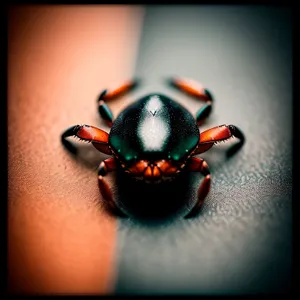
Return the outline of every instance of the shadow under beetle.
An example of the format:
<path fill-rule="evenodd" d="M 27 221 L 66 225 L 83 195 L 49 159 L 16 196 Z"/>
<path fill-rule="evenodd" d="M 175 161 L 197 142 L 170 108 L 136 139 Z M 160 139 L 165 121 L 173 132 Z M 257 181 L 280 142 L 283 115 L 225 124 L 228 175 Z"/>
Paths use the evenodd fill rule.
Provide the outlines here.
<path fill-rule="evenodd" d="M 100 116 L 104 119 L 111 128 L 109 133 L 90 125 L 75 125 L 66 130 L 61 136 L 62 142 L 67 149 L 75 154 L 77 149 L 66 137 L 75 136 L 84 141 L 91 142 L 94 147 L 101 152 L 113 156 L 100 163 L 98 170 L 98 179 L 100 191 L 105 201 L 115 213 L 123 215 L 113 198 L 110 186 L 104 178 L 106 174 L 119 168 L 136 180 L 141 180 L 149 184 L 158 184 L 163 181 L 170 181 L 184 169 L 193 172 L 200 172 L 205 176 L 198 190 L 198 201 L 185 217 L 195 216 L 199 211 L 202 204 L 210 189 L 211 179 L 207 163 L 202 159 L 194 156 L 209 150 L 217 142 L 228 140 L 231 136 L 240 139 L 237 149 L 243 145 L 245 138 L 241 130 L 233 125 L 221 125 L 207 130 L 201 133 L 198 128 L 211 113 L 213 98 L 210 92 L 194 81 L 180 78 L 171 78 L 168 82 L 172 86 L 189 95 L 205 102 L 204 106 L 199 110 L 194 118 L 190 112 L 181 105 L 168 97 L 158 93 L 149 94 L 130 105 L 114 119 L 107 102 L 123 95 L 136 87 L 137 81 L 131 81 L 110 92 L 103 90 L 98 99 L 98 108 Z"/>

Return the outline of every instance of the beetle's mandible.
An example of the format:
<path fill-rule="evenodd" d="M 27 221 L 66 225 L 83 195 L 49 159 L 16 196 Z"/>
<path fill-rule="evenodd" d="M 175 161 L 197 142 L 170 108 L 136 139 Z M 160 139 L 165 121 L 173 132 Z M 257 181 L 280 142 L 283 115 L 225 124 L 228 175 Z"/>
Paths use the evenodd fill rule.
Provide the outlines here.
<path fill-rule="evenodd" d="M 107 103 L 112 100 L 119 97 L 132 90 L 137 85 L 137 81 L 130 81 L 112 91 L 103 90 L 98 99 L 98 108 L 100 116 L 104 119 L 111 128 L 109 133 L 91 125 L 75 125 L 64 131 L 61 137 L 63 145 L 70 151 L 75 154 L 77 149 L 67 138 L 74 135 L 82 140 L 91 142 L 94 147 L 101 152 L 112 156 L 101 162 L 98 171 L 98 178 L 100 191 L 107 204 L 118 213 L 119 209 L 113 198 L 110 187 L 105 178 L 106 174 L 119 168 L 136 180 L 141 180 L 149 184 L 158 184 L 163 181 L 170 181 L 184 169 L 194 172 L 200 172 L 204 175 L 204 179 L 200 185 L 198 193 L 198 201 L 186 217 L 191 217 L 197 214 L 210 189 L 211 179 L 207 163 L 202 159 L 195 156 L 208 150 L 218 142 L 227 140 L 231 137 L 236 137 L 239 141 L 235 148 L 239 149 L 245 141 L 244 133 L 235 125 L 223 125 L 217 126 L 200 133 L 199 127 L 211 113 L 213 100 L 212 94 L 195 81 L 181 78 L 172 78 L 167 82 L 172 86 L 196 99 L 204 101 L 204 104 L 194 116 L 180 104 L 166 96 L 158 93 L 149 94 L 130 105 L 115 118 Z"/>

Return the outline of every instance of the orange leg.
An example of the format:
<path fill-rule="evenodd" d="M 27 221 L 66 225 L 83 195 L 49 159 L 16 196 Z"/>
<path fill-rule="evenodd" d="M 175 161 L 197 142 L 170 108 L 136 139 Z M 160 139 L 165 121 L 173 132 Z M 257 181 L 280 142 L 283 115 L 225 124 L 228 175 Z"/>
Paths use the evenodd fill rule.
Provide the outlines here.
<path fill-rule="evenodd" d="M 103 153 L 110 155 L 112 154 L 108 145 L 108 133 L 96 127 L 88 125 L 76 125 L 69 128 L 62 134 L 61 139 L 61 140 L 63 144 L 68 150 L 74 154 L 78 153 L 77 152 L 77 148 L 69 141 L 65 139 L 68 137 L 74 136 L 84 141 L 91 142 L 96 149 Z"/>
<path fill-rule="evenodd" d="M 213 98 L 210 92 L 198 83 L 192 80 L 180 78 L 171 78 L 169 82 L 172 86 L 185 93 L 195 98 L 200 100 L 205 101 L 205 105 L 196 113 L 196 120 L 199 126 L 202 125 L 205 120 L 210 114 L 212 110 L 212 104 Z"/>
<path fill-rule="evenodd" d="M 114 171 L 116 168 L 116 162 L 114 158 L 108 158 L 100 163 L 98 170 L 98 183 L 100 192 L 105 202 L 109 207 L 113 213 L 119 216 L 126 216 L 117 206 L 115 201 L 110 187 L 108 183 L 104 178 L 105 175 L 110 172 Z"/>
<path fill-rule="evenodd" d="M 210 149 L 216 143 L 221 141 L 225 141 L 232 137 L 235 137 L 239 139 L 239 143 L 235 145 L 230 149 L 229 150 L 228 155 L 231 155 L 235 153 L 244 144 L 245 138 L 245 137 L 241 130 L 237 127 L 233 125 L 221 125 L 207 130 L 201 133 L 200 134 L 200 141 L 197 148 L 194 153 L 194 155 L 196 155 L 204 152 Z"/>
<path fill-rule="evenodd" d="M 188 170 L 194 172 L 201 172 L 205 177 L 200 186 L 197 194 L 198 200 L 194 207 L 192 209 L 184 218 L 188 218 L 196 216 L 200 210 L 201 207 L 210 189 L 211 181 L 209 169 L 207 163 L 203 159 L 195 158 L 191 158 L 191 159 L 188 164 L 187 167 Z"/>
<path fill-rule="evenodd" d="M 107 123 L 109 127 L 111 127 L 113 122 L 113 114 L 111 110 L 107 104 L 105 103 L 107 102 L 122 96 L 133 89 L 137 86 L 137 81 L 128 81 L 116 89 L 109 92 L 105 90 L 101 93 L 98 99 L 98 111 L 103 120 Z"/>

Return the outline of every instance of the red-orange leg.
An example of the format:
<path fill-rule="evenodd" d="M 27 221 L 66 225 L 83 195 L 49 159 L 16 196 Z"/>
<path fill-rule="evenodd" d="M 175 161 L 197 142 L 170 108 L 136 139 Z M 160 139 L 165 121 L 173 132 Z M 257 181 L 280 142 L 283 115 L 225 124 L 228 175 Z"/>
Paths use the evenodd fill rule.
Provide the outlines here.
<path fill-rule="evenodd" d="M 193 80 L 180 78 L 171 78 L 169 82 L 172 86 L 185 93 L 199 100 L 205 101 L 205 105 L 199 109 L 197 113 L 196 114 L 196 120 L 199 126 L 202 125 L 205 120 L 210 114 L 212 110 L 212 104 L 213 98 L 211 93 L 201 85 Z"/>
<path fill-rule="evenodd" d="M 107 104 L 105 103 L 107 102 L 122 96 L 136 87 L 137 83 L 137 81 L 128 81 L 116 89 L 109 92 L 105 90 L 101 93 L 98 99 L 98 111 L 103 120 L 107 123 L 109 127 L 111 127 L 113 123 L 113 114 L 111 110 Z"/>
<path fill-rule="evenodd" d="M 245 137 L 241 130 L 237 127 L 233 125 L 221 125 L 207 130 L 201 133 L 200 134 L 200 141 L 197 148 L 193 154 L 196 155 L 204 152 L 208 150 L 215 144 L 221 141 L 225 141 L 232 137 L 235 137 L 239 139 L 239 143 L 235 145 L 230 149 L 229 150 L 228 155 L 231 155 L 235 153 L 243 144 L 245 140 Z"/>
<path fill-rule="evenodd" d="M 61 137 L 61 140 L 63 144 L 68 150 L 74 154 L 78 153 L 77 152 L 77 148 L 69 141 L 65 138 L 73 136 L 77 137 L 83 141 L 91 142 L 96 149 L 103 153 L 110 155 L 112 154 L 110 149 L 108 145 L 108 133 L 96 127 L 88 125 L 76 125 L 69 128 L 65 131 L 63 133 Z"/>
<path fill-rule="evenodd" d="M 202 159 L 192 157 L 194 158 L 191 158 L 187 165 L 187 170 L 191 171 L 192 172 L 201 172 L 205 177 L 201 184 L 200 185 L 197 196 L 198 199 L 195 205 L 192 209 L 184 218 L 188 218 L 196 216 L 199 212 L 204 200 L 209 192 L 211 183 L 210 173 L 209 171 L 208 164 Z"/>
<path fill-rule="evenodd" d="M 116 170 L 116 162 L 114 158 L 108 158 L 100 163 L 98 170 L 98 184 L 101 195 L 102 195 L 105 202 L 113 213 L 119 216 L 125 216 L 125 215 L 117 206 L 112 193 L 111 188 L 108 182 L 104 178 L 108 173 Z"/>

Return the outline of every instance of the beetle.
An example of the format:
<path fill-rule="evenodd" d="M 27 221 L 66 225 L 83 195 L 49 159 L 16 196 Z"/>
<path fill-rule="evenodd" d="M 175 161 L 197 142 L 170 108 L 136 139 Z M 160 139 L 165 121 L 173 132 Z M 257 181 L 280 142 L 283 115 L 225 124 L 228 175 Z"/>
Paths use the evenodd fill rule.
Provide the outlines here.
<path fill-rule="evenodd" d="M 111 91 L 104 90 L 97 99 L 99 114 L 111 129 L 109 133 L 94 126 L 88 125 L 75 125 L 62 132 L 61 139 L 63 145 L 70 151 L 76 155 L 77 149 L 67 138 L 73 136 L 77 137 L 81 140 L 90 142 L 100 152 L 110 155 L 111 157 L 101 162 L 98 169 L 98 181 L 100 191 L 106 203 L 116 212 L 120 212 L 105 176 L 110 172 L 120 169 L 136 180 L 141 180 L 148 184 L 158 184 L 163 181 L 171 181 L 184 169 L 193 172 L 200 172 L 205 176 L 199 187 L 197 202 L 185 217 L 192 217 L 198 214 L 201 206 L 210 189 L 211 183 L 211 177 L 207 162 L 195 156 L 208 150 L 218 142 L 227 140 L 232 137 L 237 138 L 239 147 L 243 145 L 245 137 L 242 131 L 235 125 L 220 125 L 201 132 L 199 128 L 210 114 L 212 110 L 213 97 L 210 91 L 194 80 L 176 77 L 171 77 L 168 81 L 169 85 L 190 96 L 205 102 L 194 117 L 189 111 L 180 104 L 165 95 L 158 93 L 147 94 L 126 108 L 114 119 L 113 114 L 107 103 L 112 100 L 117 98 L 137 87 L 137 81 L 131 80 L 125 83 L 116 89 Z"/>

